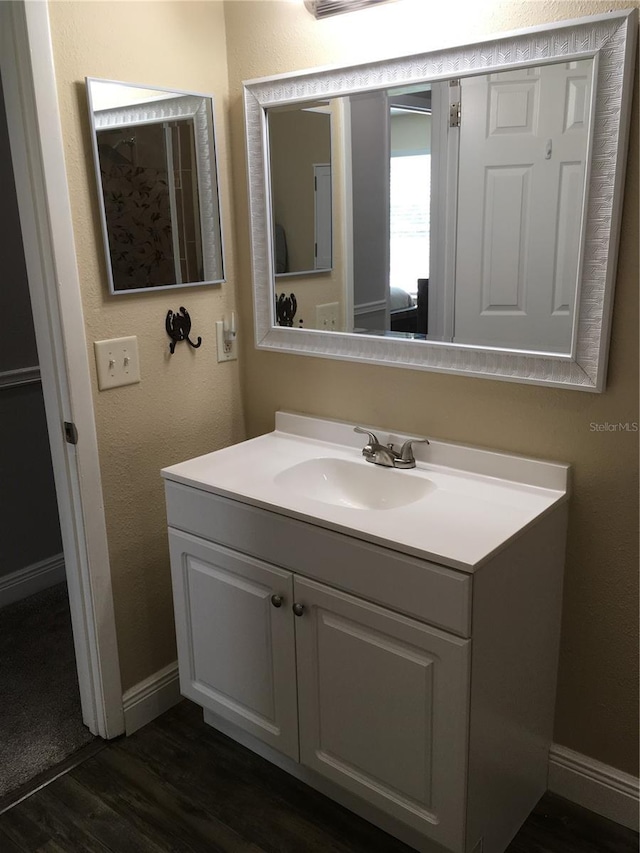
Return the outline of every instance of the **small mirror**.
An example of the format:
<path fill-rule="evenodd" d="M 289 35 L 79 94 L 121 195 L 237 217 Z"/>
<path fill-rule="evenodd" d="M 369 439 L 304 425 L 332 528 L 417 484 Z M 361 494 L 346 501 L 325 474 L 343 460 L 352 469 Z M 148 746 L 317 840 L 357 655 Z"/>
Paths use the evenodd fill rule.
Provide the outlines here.
<path fill-rule="evenodd" d="M 330 271 L 332 265 L 332 234 L 331 113 L 328 101 L 298 107 L 269 110 L 268 121 L 275 266 L 275 277 Z"/>
<path fill-rule="evenodd" d="M 87 78 L 90 120 L 93 133 L 93 149 L 110 291 L 115 294 L 224 282 L 223 258 L 212 99 L 203 95 Z"/>

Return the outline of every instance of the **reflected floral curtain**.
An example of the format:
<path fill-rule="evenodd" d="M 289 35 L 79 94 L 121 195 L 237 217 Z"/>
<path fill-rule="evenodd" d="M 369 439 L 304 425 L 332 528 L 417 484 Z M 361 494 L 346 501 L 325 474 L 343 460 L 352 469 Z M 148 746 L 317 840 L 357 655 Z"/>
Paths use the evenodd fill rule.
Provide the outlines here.
<path fill-rule="evenodd" d="M 174 266 L 169 195 L 166 171 L 127 164 L 114 164 L 101 171 L 115 290 L 149 287 L 175 283 L 176 277 Z"/>

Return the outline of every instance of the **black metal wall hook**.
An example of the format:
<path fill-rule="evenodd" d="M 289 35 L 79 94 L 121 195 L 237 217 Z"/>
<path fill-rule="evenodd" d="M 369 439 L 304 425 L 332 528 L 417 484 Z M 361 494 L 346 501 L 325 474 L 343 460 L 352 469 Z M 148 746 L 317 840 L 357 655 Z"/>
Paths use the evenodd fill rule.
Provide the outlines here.
<path fill-rule="evenodd" d="M 279 326 L 291 327 L 297 310 L 297 303 L 295 295 L 292 292 L 288 298 L 283 292 L 276 299 L 276 319 Z"/>
<path fill-rule="evenodd" d="M 176 343 L 186 340 L 189 345 L 194 348 L 200 348 L 202 341 L 202 337 L 198 336 L 196 344 L 188 337 L 191 329 L 191 319 L 188 313 L 184 307 L 180 307 L 179 312 L 168 311 L 165 324 L 167 333 L 172 340 L 170 344 L 170 353 L 174 354 Z"/>

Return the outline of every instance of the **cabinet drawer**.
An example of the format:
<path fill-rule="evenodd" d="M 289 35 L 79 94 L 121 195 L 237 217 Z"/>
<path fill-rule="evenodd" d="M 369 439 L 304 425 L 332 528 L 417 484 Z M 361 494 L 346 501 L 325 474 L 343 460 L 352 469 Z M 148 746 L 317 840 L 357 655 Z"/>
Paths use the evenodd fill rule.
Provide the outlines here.
<path fill-rule="evenodd" d="M 464 637 L 470 636 L 471 576 L 293 518 L 170 481 L 165 481 L 168 523 L 171 527 L 196 535 L 363 597 L 384 606 L 415 617 Z"/>

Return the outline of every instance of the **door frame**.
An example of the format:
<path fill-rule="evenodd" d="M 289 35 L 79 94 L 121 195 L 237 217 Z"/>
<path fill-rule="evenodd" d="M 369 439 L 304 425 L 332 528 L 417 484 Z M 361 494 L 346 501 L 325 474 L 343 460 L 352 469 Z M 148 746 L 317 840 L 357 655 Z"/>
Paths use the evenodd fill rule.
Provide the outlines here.
<path fill-rule="evenodd" d="M 332 174 L 331 163 L 313 163 L 314 189 L 314 239 L 315 243 L 314 256 L 314 269 L 324 270 L 333 268 L 333 239 L 332 208 L 333 203 L 332 196 Z M 329 185 L 328 202 L 328 217 L 319 215 L 319 210 L 323 208 L 319 203 L 320 193 L 318 187 L 318 178 L 326 174 L 324 170 L 328 170 Z M 328 243 L 331 257 L 329 266 L 318 266 L 318 245 Z"/>
<path fill-rule="evenodd" d="M 72 223 L 47 3 L 20 0 L 0 4 L 0 62 L 14 172 L 59 513 L 83 721 L 93 734 L 109 739 L 124 732 L 124 717 L 109 558 L 91 380 Z M 63 423 L 72 422 L 77 428 L 78 444 L 67 444 Z"/>

